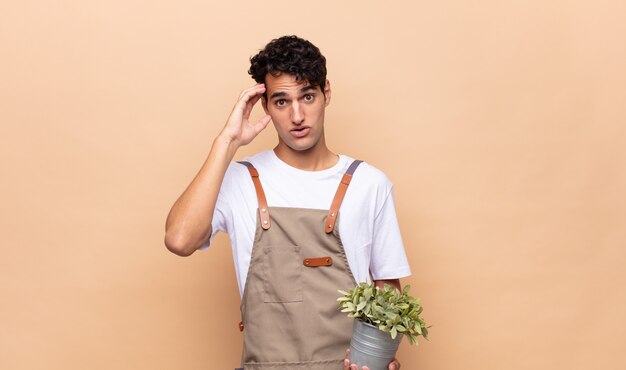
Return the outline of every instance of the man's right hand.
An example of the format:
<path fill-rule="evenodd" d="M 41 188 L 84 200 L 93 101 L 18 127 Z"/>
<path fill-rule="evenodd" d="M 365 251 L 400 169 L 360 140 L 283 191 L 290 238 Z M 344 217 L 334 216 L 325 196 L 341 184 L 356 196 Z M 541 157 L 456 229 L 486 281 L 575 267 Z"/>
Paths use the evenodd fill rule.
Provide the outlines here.
<path fill-rule="evenodd" d="M 249 121 L 251 112 L 254 106 L 259 100 L 265 91 L 265 85 L 261 83 L 257 84 L 245 90 L 240 94 L 239 98 L 234 107 L 220 136 L 239 146 L 248 145 L 267 125 L 272 118 L 267 114 L 254 124 Z"/>
<path fill-rule="evenodd" d="M 214 212 L 220 188 L 226 171 L 238 148 L 249 143 L 266 127 L 270 120 L 270 116 L 266 115 L 254 124 L 249 121 L 250 115 L 254 105 L 258 102 L 265 90 L 265 84 L 257 84 L 242 92 L 230 115 L 226 124 L 219 136 L 215 139 L 205 163 L 187 188 L 174 204 L 166 220 L 166 228 L 165 243 L 168 249 L 177 255 L 184 256 L 190 255 L 201 246 L 209 241 L 212 230 L 212 216 Z"/>

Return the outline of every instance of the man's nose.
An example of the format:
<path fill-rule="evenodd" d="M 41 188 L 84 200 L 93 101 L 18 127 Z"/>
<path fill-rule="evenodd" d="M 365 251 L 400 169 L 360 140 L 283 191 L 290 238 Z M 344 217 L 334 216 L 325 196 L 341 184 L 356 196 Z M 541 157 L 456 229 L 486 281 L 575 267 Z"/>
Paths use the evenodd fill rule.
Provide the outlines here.
<path fill-rule="evenodd" d="M 304 113 L 302 109 L 302 108 L 298 102 L 297 102 L 292 105 L 291 119 L 293 123 L 298 125 L 302 123 L 304 120 Z"/>

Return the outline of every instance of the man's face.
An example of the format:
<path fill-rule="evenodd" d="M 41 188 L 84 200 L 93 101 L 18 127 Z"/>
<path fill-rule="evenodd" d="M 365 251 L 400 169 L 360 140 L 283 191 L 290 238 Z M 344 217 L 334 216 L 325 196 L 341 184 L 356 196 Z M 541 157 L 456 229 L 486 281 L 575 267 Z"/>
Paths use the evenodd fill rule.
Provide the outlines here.
<path fill-rule="evenodd" d="M 296 151 L 304 151 L 315 147 L 323 136 L 324 117 L 325 107 L 330 103 L 330 85 L 327 80 L 324 95 L 319 86 L 312 86 L 306 81 L 297 81 L 294 75 L 283 73 L 277 77 L 268 74 L 265 79 L 266 93 L 267 99 L 263 104 L 265 110 L 271 117 L 279 137 L 279 145 L 285 145 L 289 148 Z"/>

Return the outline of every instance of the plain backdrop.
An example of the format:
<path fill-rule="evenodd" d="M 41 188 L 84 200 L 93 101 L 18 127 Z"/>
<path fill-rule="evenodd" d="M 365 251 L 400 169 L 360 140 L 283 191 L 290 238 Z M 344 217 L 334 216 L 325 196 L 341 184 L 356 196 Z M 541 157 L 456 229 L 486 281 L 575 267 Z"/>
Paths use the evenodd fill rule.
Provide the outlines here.
<path fill-rule="evenodd" d="M 168 252 L 163 243 L 165 219 L 169 209 L 200 168 L 240 92 L 254 83 L 247 74 L 249 58 L 273 38 L 293 33 L 317 43 L 326 57 L 334 95 L 325 120 L 330 149 L 365 160 L 384 171 L 393 183 L 399 220 L 413 275 L 403 281 L 423 301 L 425 319 L 432 325 L 430 342 L 421 339 L 418 348 L 403 342 L 399 354 L 403 369 L 446 370 L 625 369 L 626 243 L 626 2 L 602 0 L 408 1 L 217 2 L 160 0 L 60 1 L 1 1 L 0 7 L 0 220 L 2 251 L 0 258 L 0 368 L 8 370 L 119 370 L 233 369 L 240 361 L 239 299 L 228 238 L 222 234 L 210 249 L 183 259 Z M 275 130 L 270 126 L 235 159 L 275 146 Z"/>

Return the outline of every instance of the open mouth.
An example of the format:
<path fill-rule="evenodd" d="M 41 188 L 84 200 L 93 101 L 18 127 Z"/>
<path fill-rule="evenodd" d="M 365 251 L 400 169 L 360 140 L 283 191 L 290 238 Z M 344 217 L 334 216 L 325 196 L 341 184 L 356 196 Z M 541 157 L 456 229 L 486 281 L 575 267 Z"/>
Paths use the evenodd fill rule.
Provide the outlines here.
<path fill-rule="evenodd" d="M 300 127 L 298 128 L 292 129 L 290 132 L 294 137 L 299 138 L 306 136 L 309 132 L 310 128 L 308 127 Z"/>

